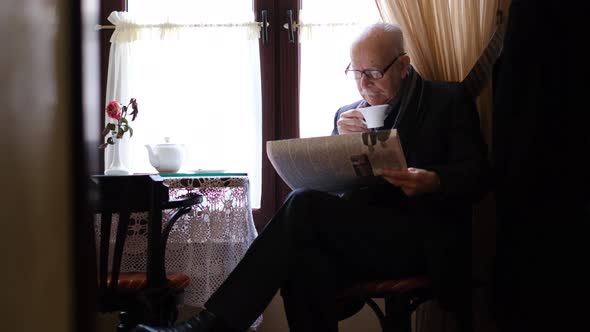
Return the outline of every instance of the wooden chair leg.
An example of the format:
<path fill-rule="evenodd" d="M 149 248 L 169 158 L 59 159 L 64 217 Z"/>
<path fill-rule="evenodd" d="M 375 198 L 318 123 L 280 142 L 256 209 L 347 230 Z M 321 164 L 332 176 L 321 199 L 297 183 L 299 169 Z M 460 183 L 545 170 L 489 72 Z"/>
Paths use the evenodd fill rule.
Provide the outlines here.
<path fill-rule="evenodd" d="M 473 322 L 473 312 L 471 307 L 467 308 L 465 308 L 456 312 L 455 314 L 457 325 L 458 331 L 461 332 L 472 332 L 474 331 Z"/>
<path fill-rule="evenodd" d="M 411 315 L 412 311 L 408 297 L 401 295 L 389 295 L 385 297 L 385 326 L 383 329 L 384 332 L 411 332 Z"/>
<path fill-rule="evenodd" d="M 136 318 L 133 313 L 132 313 L 128 311 L 120 311 L 118 317 L 119 315 L 119 323 L 117 326 L 117 332 L 129 332 L 137 325 L 137 321 Z"/>
<path fill-rule="evenodd" d="M 377 317 L 382 330 L 382 331 L 386 331 L 385 315 L 378 305 L 372 298 L 369 297 L 364 299 L 365 303 L 371 308 Z"/>

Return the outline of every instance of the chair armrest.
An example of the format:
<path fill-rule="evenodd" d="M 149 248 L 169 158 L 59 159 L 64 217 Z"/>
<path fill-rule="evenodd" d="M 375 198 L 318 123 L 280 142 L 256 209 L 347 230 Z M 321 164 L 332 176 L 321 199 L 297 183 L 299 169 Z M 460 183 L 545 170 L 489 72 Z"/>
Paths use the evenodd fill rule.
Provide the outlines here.
<path fill-rule="evenodd" d="M 165 257 L 166 248 L 169 235 L 173 226 L 178 219 L 183 215 L 189 212 L 192 208 L 192 206 L 201 203 L 203 199 L 203 195 L 192 193 L 187 196 L 182 198 L 168 201 L 163 206 L 164 209 L 177 209 L 172 216 L 167 224 L 162 231 L 162 257 Z"/>
<path fill-rule="evenodd" d="M 203 196 L 199 194 L 193 193 L 191 193 L 185 197 L 169 201 L 164 203 L 163 208 L 166 209 L 173 209 L 185 207 L 189 207 L 201 203 L 203 199 Z"/>

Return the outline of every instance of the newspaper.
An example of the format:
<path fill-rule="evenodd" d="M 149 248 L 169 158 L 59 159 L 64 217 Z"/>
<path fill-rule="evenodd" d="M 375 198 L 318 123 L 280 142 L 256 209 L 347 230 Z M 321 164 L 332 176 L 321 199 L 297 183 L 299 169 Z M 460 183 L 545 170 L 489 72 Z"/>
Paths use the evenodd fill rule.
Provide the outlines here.
<path fill-rule="evenodd" d="M 288 186 L 292 189 L 306 188 L 330 192 L 340 192 L 385 181 L 377 176 L 382 168 L 397 169 L 406 169 L 407 165 L 396 129 L 378 131 L 341 135 L 268 141 L 266 146 L 268 158 L 277 172 Z"/>

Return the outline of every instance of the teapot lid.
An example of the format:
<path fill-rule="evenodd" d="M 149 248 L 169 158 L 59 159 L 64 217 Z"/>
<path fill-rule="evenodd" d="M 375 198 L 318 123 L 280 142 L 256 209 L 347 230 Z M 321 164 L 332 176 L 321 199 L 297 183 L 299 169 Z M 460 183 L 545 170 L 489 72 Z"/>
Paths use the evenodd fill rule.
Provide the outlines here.
<path fill-rule="evenodd" d="M 155 144 L 155 146 L 160 147 L 171 147 L 180 146 L 184 146 L 184 144 L 182 144 L 174 142 L 171 137 L 167 136 L 165 137 L 164 138 L 164 142 L 162 143 Z"/>
<path fill-rule="evenodd" d="M 180 145 L 174 141 L 171 137 L 167 136 L 162 138 L 164 142 L 157 145 Z"/>

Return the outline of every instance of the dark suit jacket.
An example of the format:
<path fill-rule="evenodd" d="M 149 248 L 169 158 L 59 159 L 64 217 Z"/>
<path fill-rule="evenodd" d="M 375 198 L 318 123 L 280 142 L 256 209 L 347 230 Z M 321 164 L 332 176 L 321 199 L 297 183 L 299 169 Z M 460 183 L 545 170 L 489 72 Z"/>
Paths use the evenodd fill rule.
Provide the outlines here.
<path fill-rule="evenodd" d="M 404 114 L 400 115 L 397 127 L 408 166 L 435 171 L 440 178 L 441 188 L 439 192 L 408 198 L 402 191 L 388 183 L 364 189 L 365 195 L 369 195 L 374 204 L 389 205 L 395 204 L 408 209 L 416 220 L 426 224 L 424 236 L 426 267 L 433 281 L 436 294 L 441 305 L 450 309 L 455 305 L 455 300 L 463 300 L 470 294 L 471 282 L 471 226 L 472 204 L 483 197 L 488 190 L 489 178 L 489 165 L 487 157 L 487 149 L 481 134 L 478 114 L 473 100 L 458 83 L 436 82 L 419 79 L 416 90 Z M 336 122 L 342 112 L 358 107 L 359 101 L 339 109 L 335 116 L 333 134 L 337 133 Z M 384 128 L 393 128 L 396 112 L 395 108 L 386 119 Z"/>

